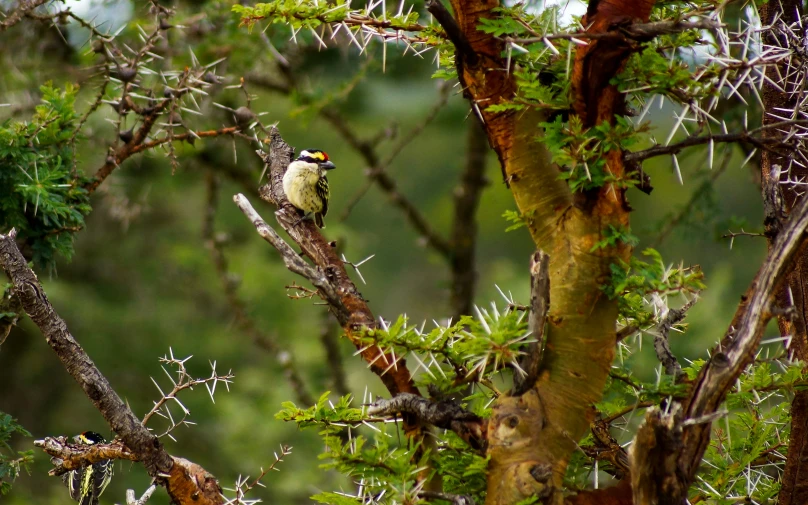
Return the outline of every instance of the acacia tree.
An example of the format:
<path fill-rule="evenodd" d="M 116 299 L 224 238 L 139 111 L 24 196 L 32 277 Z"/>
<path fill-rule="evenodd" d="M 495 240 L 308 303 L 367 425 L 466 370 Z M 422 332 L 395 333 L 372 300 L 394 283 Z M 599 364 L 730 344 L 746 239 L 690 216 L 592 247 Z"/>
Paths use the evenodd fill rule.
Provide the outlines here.
<path fill-rule="evenodd" d="M 667 503 L 735 501 L 805 503 L 800 461 L 808 406 L 802 393 L 806 327 L 802 299 L 803 234 L 808 224 L 808 204 L 800 198 L 804 177 L 801 6 L 768 4 L 758 14 L 750 5 L 591 1 L 584 17 L 565 23 L 558 8 L 469 1 L 427 2 L 424 9 L 379 1 L 362 8 L 315 2 L 277 2 L 232 8 L 243 24 L 266 42 L 273 61 L 227 86 L 214 63 L 201 64 L 194 55 L 186 68 L 172 71 L 169 40 L 176 12 L 152 1 L 153 22 L 135 49 L 70 11 L 37 11 L 42 2 L 24 2 L 2 22 L 4 31 L 21 22 L 47 25 L 72 20 L 88 29 L 102 77 L 96 100 L 80 115 L 74 111 L 71 89 L 42 88 L 44 101 L 31 122 L 4 126 L 2 147 L 3 171 L 4 226 L 17 228 L 0 237 L 0 262 L 10 279 L 4 319 L 27 313 L 121 440 L 88 451 L 51 438 L 38 444 L 61 460 L 54 474 L 108 457 L 139 460 L 177 503 L 224 503 L 214 476 L 195 464 L 168 454 L 154 436 L 118 397 L 57 316 L 26 260 L 46 267 L 56 254 L 70 253 L 71 236 L 83 228 L 91 194 L 129 157 L 163 146 L 175 167 L 181 163 L 175 144 L 228 135 L 254 143 L 268 176 L 256 195 L 275 206 L 277 222 L 302 254 L 274 231 L 241 193 L 233 198 L 261 236 L 279 252 L 286 267 L 312 285 L 293 287 L 297 297 L 319 297 L 391 396 L 354 402 L 343 383 L 336 404 L 325 393 L 315 402 L 293 364 L 283 363 L 300 405 L 286 403 L 278 418 L 321 429 L 330 466 L 352 477 L 356 492 L 323 492 L 313 498 L 335 504 L 447 501 L 457 503 Z M 468 158 L 455 199 L 451 237 L 445 238 L 398 190 L 376 145 L 357 136 L 333 107 L 314 107 L 368 163 L 368 180 L 386 192 L 427 244 L 445 260 L 452 280 L 451 309 L 456 318 L 429 330 L 402 317 L 390 322 L 376 318 L 345 267 L 352 267 L 312 222 L 299 222 L 279 183 L 294 153 L 278 129 L 261 123 L 246 87 L 256 85 L 310 104 L 317 101 L 300 90 L 300 47 L 340 45 L 359 50 L 432 52 L 438 64 L 437 78 L 457 81 L 478 124 L 469 126 Z M 683 367 L 667 343 L 704 287 L 698 268 L 669 268 L 654 249 L 633 257 L 628 189 L 653 190 L 642 161 L 666 155 L 680 180 L 678 154 L 692 146 L 707 146 L 710 167 L 722 144 L 744 148 L 750 161 L 759 153 L 769 252 L 717 347 Z M 525 305 L 507 295 L 502 310 L 473 308 L 475 212 L 483 185 L 481 153 L 486 140 L 495 153 L 519 211 L 509 217 L 528 231 L 536 247 L 524 276 L 531 282 L 531 299 Z M 228 264 L 213 229 L 220 171 L 255 195 L 255 183 L 243 172 L 218 168 L 207 152 L 209 206 L 204 233 L 240 327 L 279 356 L 279 346 L 249 319 L 237 290 L 227 280 Z M 89 177 L 76 168 L 75 145 L 88 118 L 105 102 L 114 107 L 116 136 L 102 165 Z M 664 373 L 654 383 L 641 381 L 629 361 L 645 334 L 650 334 Z M 657 143 L 644 119 L 654 102 L 681 107 L 665 142 Z M 782 333 L 779 353 L 757 359 L 765 324 L 776 316 Z M 228 126 L 198 129 L 187 116 L 217 108 L 224 111 Z M 279 51 L 257 28 L 291 29 L 294 44 Z M 726 120 L 728 109 L 747 108 L 763 112 L 761 125 Z M 377 425 L 399 420 L 406 437 L 397 445 Z M 244 92 L 239 103 L 214 102 L 225 86 Z M 588 476 L 603 471 L 614 477 L 607 487 L 590 487 Z M 620 424 L 628 433 L 628 452 L 611 431 Z M 239 481 L 234 501 L 241 501 L 254 484 Z M 782 457 L 790 417 L 794 422 L 787 455 Z M 231 379 L 214 371 L 207 383 Z M 164 395 L 157 410 L 180 390 Z M 791 413 L 784 407 L 795 390 Z M 406 148 L 407 136 L 392 151 Z"/>

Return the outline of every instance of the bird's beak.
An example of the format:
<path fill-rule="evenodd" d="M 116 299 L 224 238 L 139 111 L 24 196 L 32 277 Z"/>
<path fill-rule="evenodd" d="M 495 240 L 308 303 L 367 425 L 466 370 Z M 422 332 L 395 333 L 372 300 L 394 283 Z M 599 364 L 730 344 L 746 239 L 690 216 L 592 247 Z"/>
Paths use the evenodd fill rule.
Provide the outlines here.
<path fill-rule="evenodd" d="M 327 161 L 319 163 L 320 168 L 327 170 L 335 169 L 336 168 L 335 164 L 330 161 Z"/>

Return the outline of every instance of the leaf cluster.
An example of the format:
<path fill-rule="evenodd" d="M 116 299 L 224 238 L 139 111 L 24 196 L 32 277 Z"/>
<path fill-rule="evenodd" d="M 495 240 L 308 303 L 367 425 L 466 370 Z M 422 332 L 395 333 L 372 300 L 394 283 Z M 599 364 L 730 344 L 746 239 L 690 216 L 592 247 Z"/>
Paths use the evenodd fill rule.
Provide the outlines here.
<path fill-rule="evenodd" d="M 302 409 L 290 402 L 283 403 L 284 408 L 275 418 L 296 423 L 303 428 L 318 426 L 326 448 L 319 458 L 326 461 L 320 468 L 334 469 L 362 483 L 356 495 L 333 492 L 322 492 L 312 497 L 316 502 L 340 505 L 364 503 L 367 497 L 374 497 L 374 503 L 405 503 L 416 504 L 425 502 L 420 493 L 423 477 L 428 479 L 439 475 L 447 493 L 470 494 L 483 500 L 486 484 L 487 460 L 469 449 L 462 440 L 451 432 L 439 434 L 434 450 L 424 450 L 414 442 L 401 436 L 393 437 L 386 428 L 391 424 L 367 416 L 363 409 L 353 407 L 350 395 L 341 398 L 334 404 L 329 399 L 329 392 L 325 392 L 313 407 Z M 360 428 L 364 431 L 372 430 L 372 437 L 361 433 Z M 372 424 L 382 422 L 382 427 L 378 428 Z"/>
<path fill-rule="evenodd" d="M 645 126 L 638 127 L 626 118 L 617 117 L 614 126 L 605 122 L 591 128 L 585 128 L 580 118 L 574 115 L 566 122 L 559 116 L 552 122 L 547 122 L 540 124 L 545 130 L 543 141 L 552 155 L 554 162 L 564 167 L 560 177 L 568 181 L 572 191 L 584 191 L 599 188 L 610 182 L 621 187 L 630 187 L 636 185 L 638 181 L 632 178 L 630 173 L 619 178 L 605 169 L 608 152 L 615 150 L 623 151 L 640 141 L 639 133 L 647 130 Z"/>
<path fill-rule="evenodd" d="M 14 451 L 9 443 L 12 435 L 16 434 L 31 438 L 31 434 L 19 424 L 8 414 L 0 412 L 0 495 L 5 495 L 10 492 L 13 482 L 19 475 L 22 470 L 30 471 L 30 466 L 33 462 L 33 450 L 23 451 Z"/>
<path fill-rule="evenodd" d="M 476 307 L 477 317 L 464 316 L 456 324 L 446 326 L 438 325 L 428 332 L 422 327 L 408 325 L 406 317 L 402 316 L 392 324 L 368 331 L 362 338 L 363 345 L 378 347 L 395 356 L 410 355 L 417 365 L 412 373 L 423 372 L 416 377 L 416 384 L 427 387 L 438 396 L 450 396 L 465 390 L 469 383 L 480 383 L 489 386 L 504 370 L 518 370 L 518 360 L 524 353 L 526 346 L 534 341 L 527 330 L 525 312 L 508 309 L 501 312 L 493 302 L 490 309 Z M 475 412 L 485 417 L 485 408 Z"/>
<path fill-rule="evenodd" d="M 675 294 L 686 294 L 695 295 L 707 287 L 703 282 L 703 273 L 698 266 L 686 267 L 682 265 L 675 267 L 664 263 L 660 253 L 654 249 L 648 248 L 641 253 L 650 260 L 645 261 L 633 256 L 629 263 L 622 262 L 611 264 L 611 280 L 601 288 L 611 298 L 617 298 L 619 302 L 620 318 L 625 324 L 642 328 L 654 323 L 656 319 L 655 313 L 648 308 L 647 297 L 653 295 L 664 297 Z"/>
<path fill-rule="evenodd" d="M 40 266 L 52 267 L 58 255 L 68 258 L 73 254 L 73 234 L 84 226 L 84 218 L 91 210 L 88 193 L 83 187 L 85 179 L 76 172 L 73 164 L 76 114 L 74 105 L 77 88 L 68 84 L 62 91 L 48 83 L 41 87 L 42 103 L 37 106 L 31 121 L 22 122 L 9 119 L 0 125 L 0 165 L 4 167 L 0 174 L 0 230 L 17 229 L 19 239 L 30 247 L 34 262 Z"/>

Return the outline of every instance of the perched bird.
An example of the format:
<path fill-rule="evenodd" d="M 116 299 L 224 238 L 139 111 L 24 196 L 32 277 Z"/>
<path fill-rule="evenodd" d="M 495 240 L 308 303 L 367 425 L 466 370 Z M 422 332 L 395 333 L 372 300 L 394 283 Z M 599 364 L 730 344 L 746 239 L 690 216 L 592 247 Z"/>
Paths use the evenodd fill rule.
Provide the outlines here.
<path fill-rule="evenodd" d="M 63 480 L 68 487 L 70 496 L 81 505 L 98 505 L 100 496 L 110 482 L 113 472 L 113 460 L 103 460 L 88 466 L 73 470 L 63 475 Z M 103 436 L 95 432 L 86 431 L 73 438 L 78 444 L 93 445 L 106 442 Z"/>
<path fill-rule="evenodd" d="M 329 193 L 329 187 L 326 175 L 328 171 L 334 169 L 335 165 L 330 161 L 326 153 L 317 149 L 306 149 L 301 152 L 298 158 L 290 164 L 283 178 L 283 188 L 287 198 L 291 204 L 304 213 L 303 219 L 313 217 L 318 227 L 324 228 L 323 217 L 328 213 Z"/>

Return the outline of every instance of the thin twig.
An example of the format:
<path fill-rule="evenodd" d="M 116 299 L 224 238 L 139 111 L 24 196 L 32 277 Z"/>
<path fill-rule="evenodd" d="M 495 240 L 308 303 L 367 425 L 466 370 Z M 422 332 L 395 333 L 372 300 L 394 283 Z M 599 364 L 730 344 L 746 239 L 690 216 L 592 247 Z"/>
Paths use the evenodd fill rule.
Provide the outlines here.
<path fill-rule="evenodd" d="M 314 405 L 314 399 L 308 390 L 292 354 L 289 350 L 283 348 L 274 336 L 262 331 L 252 318 L 248 314 L 245 303 L 239 295 L 237 285 L 233 280 L 233 275 L 228 269 L 228 262 L 223 249 L 223 240 L 216 236 L 214 228 L 214 220 L 218 205 L 218 192 L 219 186 L 217 176 L 211 170 L 206 173 L 207 203 L 203 228 L 203 235 L 232 313 L 238 328 L 251 338 L 255 344 L 270 353 L 276 360 L 281 367 L 285 376 L 296 396 L 297 401 L 304 405 Z"/>
<path fill-rule="evenodd" d="M 66 324 L 54 310 L 36 276 L 15 244 L 16 231 L 12 230 L 8 235 L 0 234 L 0 265 L 13 284 L 15 293 L 21 300 L 24 310 L 39 328 L 67 371 L 79 384 L 113 430 L 144 465 L 151 476 L 167 487 L 170 496 L 179 505 L 221 505 L 220 489 L 214 477 L 200 466 L 180 458 L 175 458 L 167 453 L 157 437 L 145 428 L 127 405 L 120 398 L 67 328 Z M 188 484 L 188 476 L 192 476 L 192 485 Z"/>
<path fill-rule="evenodd" d="M 450 261 L 451 279 L 450 308 L 453 320 L 459 320 L 461 316 L 471 314 L 477 278 L 475 262 L 477 235 L 477 211 L 482 193 L 488 183 L 485 177 L 486 156 L 489 151 L 486 134 L 478 121 L 469 121 L 467 127 L 466 158 L 464 170 L 460 175 L 459 182 L 454 192 L 454 215 L 451 231 L 451 244 L 452 252 Z"/>

